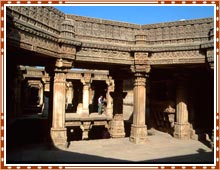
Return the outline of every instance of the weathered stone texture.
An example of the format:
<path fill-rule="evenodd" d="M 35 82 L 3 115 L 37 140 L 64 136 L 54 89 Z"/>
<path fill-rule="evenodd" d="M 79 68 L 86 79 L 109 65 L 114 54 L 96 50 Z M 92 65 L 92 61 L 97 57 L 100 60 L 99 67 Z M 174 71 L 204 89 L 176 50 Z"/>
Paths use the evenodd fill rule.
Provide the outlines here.
<path fill-rule="evenodd" d="M 16 63 L 14 66 L 26 63 L 34 65 L 39 61 L 40 65 L 46 66 L 48 73 L 43 70 L 39 71 L 32 69 L 27 69 L 26 78 L 31 78 L 36 79 L 26 81 L 31 85 L 37 87 L 40 98 L 39 103 L 42 104 L 42 94 L 43 90 L 52 94 L 50 99 L 52 116 L 51 138 L 55 145 L 65 144 L 67 137 L 67 131 L 66 126 L 80 126 L 82 133 L 82 139 L 88 139 L 88 132 L 92 126 L 104 126 L 110 130 L 111 137 L 125 137 L 124 119 L 133 120 L 133 124 L 131 125 L 130 140 L 135 143 L 145 143 L 147 140 L 147 130 L 146 121 L 148 121 L 149 105 L 149 95 L 150 91 L 148 78 L 153 67 L 154 70 L 166 68 L 172 69 L 178 72 L 184 70 L 185 66 L 190 66 L 188 71 L 195 66 L 202 66 L 206 65 L 213 74 L 214 64 L 214 40 L 213 19 L 209 18 L 156 24 L 146 25 L 139 25 L 91 18 L 71 15 L 66 15 L 52 7 L 42 6 L 7 6 L 7 54 L 10 57 L 16 55 Z M 160 110 L 153 117 L 158 120 L 166 118 L 166 120 L 159 121 L 158 125 L 165 124 L 174 131 L 173 136 L 180 139 L 189 139 L 193 134 L 193 130 L 188 118 L 189 114 L 188 109 L 187 88 L 183 85 L 187 80 L 183 81 L 180 76 L 177 81 L 176 94 L 176 108 L 172 106 L 161 107 L 165 110 Z M 97 93 L 103 93 L 107 99 L 105 115 L 98 118 L 90 117 L 90 113 L 96 109 L 91 110 L 90 106 L 95 105 L 97 101 L 94 96 L 101 95 Z M 75 103 L 74 109 L 75 117 L 71 120 L 66 117 L 66 105 Z M 15 75 L 11 75 L 15 84 L 19 86 L 10 94 L 16 93 L 16 102 L 20 96 L 19 89 L 21 84 Z M 90 70 L 70 71 L 72 67 L 109 70 L 109 72 L 103 71 Z M 92 81 L 103 81 L 98 84 L 103 89 L 96 93 L 95 83 Z M 125 79 L 132 80 L 127 89 L 122 85 Z M 75 92 L 78 93 L 73 101 Z M 163 78 L 163 73 L 158 77 Z M 181 70 L 177 68 L 181 64 Z M 20 64 L 19 58 L 23 59 Z M 19 102 L 14 105 L 18 106 Z M 154 105 L 152 101 L 151 106 Z M 133 112 L 133 119 L 131 117 Z"/>

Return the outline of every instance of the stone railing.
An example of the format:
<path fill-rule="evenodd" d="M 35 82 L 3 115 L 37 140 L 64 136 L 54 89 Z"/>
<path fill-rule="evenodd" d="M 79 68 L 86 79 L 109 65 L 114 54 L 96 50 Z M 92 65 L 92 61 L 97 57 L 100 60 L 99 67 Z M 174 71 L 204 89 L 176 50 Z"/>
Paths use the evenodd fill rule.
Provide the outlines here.
<path fill-rule="evenodd" d="M 75 31 L 77 36 L 75 37 L 82 39 L 92 41 L 100 41 L 109 43 L 114 42 L 112 43 L 129 44 L 134 44 L 135 36 L 139 31 L 141 27 L 140 25 L 132 24 L 121 22 L 112 21 L 100 19 L 89 18 L 80 16 L 70 15 L 66 15 L 67 18 L 73 20 L 75 23 Z"/>
<path fill-rule="evenodd" d="M 147 44 L 149 45 L 170 44 L 191 43 L 196 43 L 205 42 L 209 40 L 209 32 L 212 27 L 213 29 L 213 25 L 214 23 L 213 18 L 204 18 L 206 19 L 189 20 L 173 22 L 162 23 L 158 24 L 143 25 L 142 28 L 147 36 Z"/>
<path fill-rule="evenodd" d="M 8 6 L 9 9 L 11 9 L 11 15 L 13 16 L 13 20 L 16 21 L 22 21 L 33 26 L 33 27 L 41 29 L 54 34 L 58 34 L 60 33 L 59 31 L 61 28 L 61 24 L 65 18 L 65 14 L 56 9 L 52 7 L 40 6 Z"/>

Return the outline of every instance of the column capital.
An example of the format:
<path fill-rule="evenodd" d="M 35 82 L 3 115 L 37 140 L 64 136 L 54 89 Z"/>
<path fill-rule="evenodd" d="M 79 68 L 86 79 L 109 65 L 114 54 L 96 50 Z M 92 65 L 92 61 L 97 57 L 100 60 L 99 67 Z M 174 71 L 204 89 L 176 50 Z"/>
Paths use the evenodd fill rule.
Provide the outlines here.
<path fill-rule="evenodd" d="M 92 80 L 91 79 L 91 73 L 83 73 L 83 76 L 80 81 L 81 81 L 81 83 L 85 86 L 90 86 Z"/>
<path fill-rule="evenodd" d="M 134 86 L 145 86 L 146 84 L 146 76 L 142 74 L 138 73 L 135 73 Z"/>
<path fill-rule="evenodd" d="M 114 82 L 111 76 L 108 76 L 108 80 L 107 78 L 106 83 L 108 86 L 113 86 L 114 84 Z"/>
<path fill-rule="evenodd" d="M 66 82 L 66 87 L 68 88 L 72 88 L 73 86 L 73 85 L 71 81 L 67 81 L 69 82 Z"/>
<path fill-rule="evenodd" d="M 138 73 L 139 74 L 144 74 L 148 75 L 149 74 L 151 70 L 151 66 L 149 65 L 131 65 L 130 70 L 131 68 L 131 70 L 134 74 Z"/>

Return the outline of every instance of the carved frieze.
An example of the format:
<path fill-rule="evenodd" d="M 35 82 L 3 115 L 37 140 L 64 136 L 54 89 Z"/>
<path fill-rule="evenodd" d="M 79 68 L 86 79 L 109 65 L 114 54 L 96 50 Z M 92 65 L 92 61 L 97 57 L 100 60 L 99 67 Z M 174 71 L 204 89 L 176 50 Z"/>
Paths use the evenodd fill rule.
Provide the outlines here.
<path fill-rule="evenodd" d="M 76 55 L 78 59 L 80 58 L 82 60 L 88 60 L 89 58 L 90 62 L 92 60 L 99 62 L 107 62 L 122 63 L 122 59 L 123 60 L 123 64 L 130 63 L 132 59 L 129 52 L 124 52 L 112 50 L 107 50 L 92 48 L 82 48 Z"/>
<path fill-rule="evenodd" d="M 139 25 L 124 23 L 117 22 L 104 20 L 97 19 L 84 17 L 75 16 L 71 15 L 67 15 L 67 18 L 70 19 L 74 20 L 76 24 L 76 34 L 81 35 L 93 36 L 97 37 L 117 39 L 134 41 L 135 30 L 138 29 L 139 29 Z"/>
<path fill-rule="evenodd" d="M 9 8 L 13 11 L 12 15 L 19 19 L 20 19 L 30 24 L 34 25 L 38 27 L 40 26 L 45 28 L 50 31 L 54 32 L 55 30 L 59 30 L 60 28 L 61 21 L 64 20 L 65 14 L 53 7 L 39 6 L 10 6 L 7 8 Z"/>
<path fill-rule="evenodd" d="M 149 59 L 148 64 L 151 65 L 169 64 L 185 64 L 200 63 L 205 63 L 205 58 L 200 58 L 196 57 L 198 58 L 169 58 L 165 59 L 167 58 L 155 59 Z"/>
<path fill-rule="evenodd" d="M 159 24 L 143 25 L 142 28 L 146 31 L 147 37 L 147 41 L 149 45 L 164 44 L 182 43 L 195 42 L 208 41 L 209 37 L 207 33 L 209 32 L 210 27 L 213 27 L 213 20 L 212 18 L 208 18 L 206 19 L 192 20 L 182 21 L 163 23 Z"/>
<path fill-rule="evenodd" d="M 152 53 L 150 58 L 155 59 L 165 58 L 167 59 L 174 58 L 178 58 L 176 59 L 181 58 L 203 58 L 206 56 L 198 50 L 189 50 L 187 51 L 174 51 L 172 52 L 168 51 L 164 52 Z"/>
<path fill-rule="evenodd" d="M 193 63 L 203 63 L 207 54 L 204 54 L 207 48 L 213 48 L 213 18 L 184 21 L 147 25 L 140 25 L 124 23 L 77 16 L 70 15 L 66 15 L 52 7 L 44 6 L 8 6 L 7 18 L 12 18 L 13 26 L 7 33 L 8 44 L 17 47 L 59 58 L 63 58 L 82 61 L 100 62 L 131 65 L 135 63 L 137 69 L 143 70 L 145 64 L 158 64 Z M 135 45 L 135 35 L 141 34 L 146 36 L 142 40 L 146 43 L 144 47 Z M 212 58 L 207 56 L 207 60 L 212 62 Z M 76 53 L 76 46 L 80 46 L 79 50 Z M 134 59 L 132 56 L 134 51 Z"/>

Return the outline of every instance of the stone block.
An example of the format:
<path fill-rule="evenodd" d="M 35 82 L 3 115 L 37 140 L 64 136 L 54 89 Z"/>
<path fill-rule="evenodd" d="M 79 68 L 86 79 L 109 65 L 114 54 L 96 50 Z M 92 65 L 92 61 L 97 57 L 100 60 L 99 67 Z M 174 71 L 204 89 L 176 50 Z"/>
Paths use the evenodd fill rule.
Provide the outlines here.
<path fill-rule="evenodd" d="M 180 139 L 190 139 L 190 133 L 191 135 L 190 130 L 190 124 L 188 123 L 175 123 L 174 128 L 174 137 Z"/>
<path fill-rule="evenodd" d="M 148 141 L 147 138 L 147 129 L 146 125 L 139 126 L 135 125 L 132 125 L 131 130 L 131 134 L 129 140 L 134 143 L 137 144 L 143 144 L 147 142 Z"/>
<path fill-rule="evenodd" d="M 58 147 L 60 146 L 61 147 L 65 146 L 67 141 L 67 129 L 65 128 L 51 128 L 51 136 L 53 144 L 54 145 Z"/>

